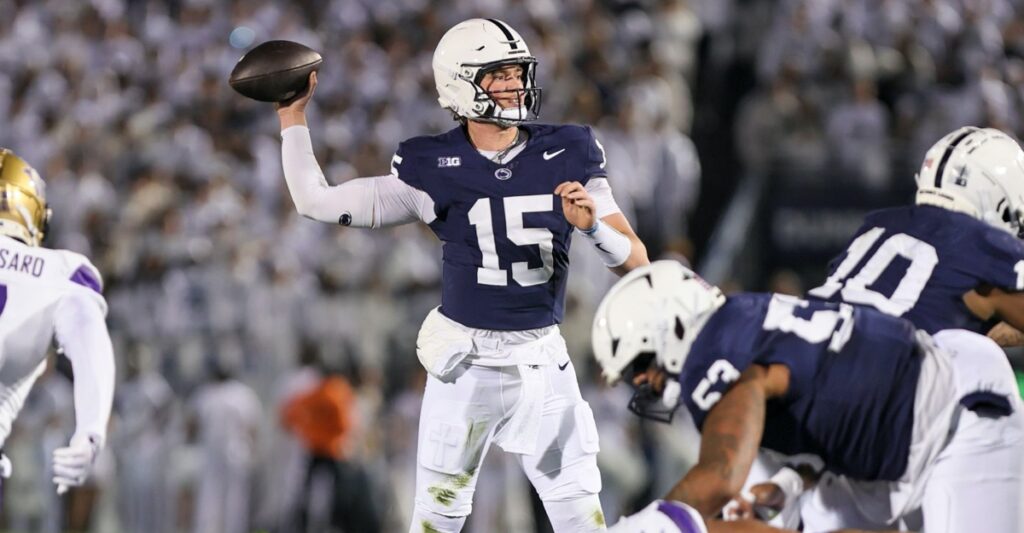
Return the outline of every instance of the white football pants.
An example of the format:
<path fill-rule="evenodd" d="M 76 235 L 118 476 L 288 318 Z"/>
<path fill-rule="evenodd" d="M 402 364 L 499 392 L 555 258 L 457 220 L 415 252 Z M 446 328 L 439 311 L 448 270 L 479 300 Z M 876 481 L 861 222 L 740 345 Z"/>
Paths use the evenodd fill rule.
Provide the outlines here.
<path fill-rule="evenodd" d="M 492 442 L 501 437 L 515 411 L 524 402 L 519 398 L 523 381 L 517 366 L 489 367 L 461 363 L 443 382 L 429 374 L 419 424 L 415 509 L 410 532 L 458 532 L 471 511 L 480 465 Z M 605 531 L 605 526 L 598 496 L 601 484 L 596 458 L 599 447 L 595 422 L 589 405 L 582 399 L 572 364 L 566 354 L 553 363 L 533 369 L 544 373 L 539 428 L 536 454 L 514 454 L 542 500 L 555 532 Z"/>
<path fill-rule="evenodd" d="M 903 517 L 920 510 L 924 523 L 921 533 L 959 533 L 964 532 L 1019 533 L 1024 530 L 1024 409 L 1017 393 L 1012 370 L 1002 350 L 987 337 L 961 330 L 947 330 L 935 334 L 935 343 L 949 354 L 958 389 L 954 394 L 960 397 L 971 390 L 996 391 L 1008 397 L 1015 411 L 1009 416 L 996 416 L 959 407 L 946 443 L 914 483 L 922 493 L 920 503 L 904 510 Z M 890 504 L 891 484 L 881 482 L 865 483 L 826 473 L 814 491 L 809 494 L 802 509 L 805 532 L 830 531 L 846 527 L 872 530 L 893 529 L 887 522 L 893 518 L 882 511 Z M 931 420 L 925 424 L 943 424 L 943 420 Z"/>

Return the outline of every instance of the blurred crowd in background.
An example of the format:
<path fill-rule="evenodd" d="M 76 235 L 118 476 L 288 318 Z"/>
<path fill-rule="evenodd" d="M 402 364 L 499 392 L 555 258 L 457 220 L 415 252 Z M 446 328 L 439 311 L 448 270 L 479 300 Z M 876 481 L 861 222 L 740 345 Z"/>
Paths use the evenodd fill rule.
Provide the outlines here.
<path fill-rule="evenodd" d="M 14 462 L 14 478 L 4 484 L 2 526 L 14 531 L 242 532 L 247 531 L 405 531 L 410 516 L 419 407 L 424 377 L 414 354 L 420 320 L 439 302 L 440 246 L 428 229 L 415 225 L 375 231 L 345 230 L 298 217 L 283 184 L 277 121 L 272 106 L 245 100 L 227 87 L 227 74 L 244 51 L 267 39 L 289 39 L 312 46 L 326 59 L 309 116 L 317 155 L 330 181 L 385 174 L 394 148 L 408 136 L 443 132 L 455 124 L 437 104 L 430 61 L 435 43 L 449 26 L 473 16 L 500 18 L 521 32 L 540 63 L 537 78 L 544 91 L 543 121 L 593 124 L 605 148 L 614 196 L 654 256 L 701 261 L 723 208 L 748 174 L 772 176 L 773 183 L 827 187 L 840 181 L 891 204 L 906 203 L 914 169 L 929 144 L 961 124 L 990 125 L 1017 134 L 1024 87 L 1024 12 L 1011 0 L 161 0 L 0 0 L 0 141 L 35 166 L 47 181 L 54 220 L 48 245 L 88 254 L 104 275 L 119 374 L 110 439 L 91 486 L 62 501 L 52 492 L 45 458 L 68 437 L 74 424 L 69 369 L 59 363 L 40 380 L 4 449 Z M 639 424 L 626 410 L 627 390 L 603 388 L 588 359 L 592 311 L 614 278 L 588 248 L 576 246 L 563 332 L 600 429 L 604 511 L 610 522 L 665 492 L 697 456 L 686 419 L 669 426 Z M 543 531 L 547 524 L 515 462 L 494 453 L 485 464 L 467 531 Z M 784 271 L 731 280 L 728 286 L 799 292 L 808 281 Z"/>

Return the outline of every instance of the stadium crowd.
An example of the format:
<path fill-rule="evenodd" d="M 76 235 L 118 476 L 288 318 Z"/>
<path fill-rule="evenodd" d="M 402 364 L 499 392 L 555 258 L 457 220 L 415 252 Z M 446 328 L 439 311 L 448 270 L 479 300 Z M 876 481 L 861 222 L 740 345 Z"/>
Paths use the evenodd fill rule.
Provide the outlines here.
<path fill-rule="evenodd" d="M 41 171 L 55 216 L 49 244 L 88 254 L 103 273 L 120 373 L 111 438 L 92 485 L 63 502 L 51 491 L 45 460 L 73 426 L 68 368 L 59 365 L 42 378 L 6 446 L 15 475 L 4 487 L 3 523 L 13 531 L 168 531 L 214 532 L 327 530 L 332 507 L 356 508 L 385 531 L 405 530 L 412 500 L 417 418 L 423 375 L 414 355 L 415 331 L 428 310 L 439 302 L 440 248 L 425 228 L 410 225 L 372 233 L 329 227 L 298 217 L 283 185 L 277 124 L 269 105 L 244 100 L 226 85 L 227 73 L 245 50 L 267 39 L 290 39 L 322 51 L 325 61 L 311 114 L 318 156 L 330 181 L 384 174 L 396 144 L 410 135 L 445 131 L 454 123 L 437 104 L 430 59 L 436 41 L 450 25 L 472 16 L 499 17 L 520 30 L 538 58 L 544 121 L 592 123 L 605 146 L 617 199 L 653 253 L 692 257 L 702 252 L 689 231 L 702 190 L 738 180 L 733 170 L 782 174 L 817 180 L 847 179 L 873 192 L 907 180 L 928 145 L 959 124 L 988 125 L 1019 133 L 1017 114 L 1024 99 L 1024 12 L 1012 0 L 526 0 L 308 0 L 284 2 L 267 0 L 0 0 L 4 29 L 0 34 L 0 146 L 10 147 Z M 671 427 L 640 425 L 624 408 L 626 390 L 608 390 L 580 372 L 601 435 L 604 509 L 610 522 L 664 491 L 696 457 L 683 419 Z M 514 463 L 490 457 L 467 531 L 530 530 L 537 508 Z M 577 246 L 564 332 L 578 368 L 586 368 L 593 308 L 614 278 L 591 252 Z M 300 421 L 318 386 L 343 420 L 332 435 L 312 434 Z M 306 466 L 321 437 L 344 446 L 327 478 Z M 363 494 L 331 494 L 322 481 L 332 476 Z M 702 209 L 720 210 L 721 198 L 705 194 Z M 736 155 L 734 167 L 715 159 Z"/>

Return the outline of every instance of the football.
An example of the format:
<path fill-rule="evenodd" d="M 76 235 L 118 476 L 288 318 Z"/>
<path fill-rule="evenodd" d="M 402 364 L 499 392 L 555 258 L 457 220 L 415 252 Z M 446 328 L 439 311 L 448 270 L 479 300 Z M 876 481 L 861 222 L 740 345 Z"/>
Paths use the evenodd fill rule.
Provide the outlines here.
<path fill-rule="evenodd" d="M 229 76 L 229 85 L 240 94 L 259 101 L 270 102 L 280 102 L 288 100 L 298 94 L 306 87 L 310 73 L 319 70 L 323 60 L 320 54 L 311 48 L 295 42 L 282 40 L 266 41 L 250 50 L 237 63 Z"/>

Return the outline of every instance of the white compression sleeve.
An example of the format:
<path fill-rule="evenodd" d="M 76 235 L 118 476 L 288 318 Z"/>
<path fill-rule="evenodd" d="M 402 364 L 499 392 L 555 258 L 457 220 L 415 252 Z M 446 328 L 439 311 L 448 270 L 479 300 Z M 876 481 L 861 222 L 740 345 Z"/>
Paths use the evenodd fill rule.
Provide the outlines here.
<path fill-rule="evenodd" d="M 71 291 L 58 305 L 55 314 L 55 334 L 64 354 L 71 361 L 74 378 L 74 400 L 76 416 L 76 435 L 96 435 L 101 446 L 105 441 L 106 431 L 112 404 L 115 375 L 114 355 L 110 338 L 106 327 L 103 307 L 93 296 L 77 291 Z"/>
<path fill-rule="evenodd" d="M 437 217 L 434 211 L 434 201 L 425 193 L 407 184 L 394 175 L 372 178 L 375 185 L 374 198 L 374 227 L 383 227 L 412 222 L 419 220 L 429 224 Z"/>
<path fill-rule="evenodd" d="M 328 184 L 314 155 L 309 130 L 306 126 L 292 126 L 282 131 L 282 162 L 287 186 L 297 210 L 303 216 L 324 222 L 352 225 L 358 227 L 371 227 L 373 220 L 373 186 L 364 179 L 351 180 L 339 186 L 332 186 Z"/>
<path fill-rule="evenodd" d="M 597 220 L 595 226 L 589 230 L 585 231 L 577 229 L 577 232 L 592 244 L 606 266 L 612 268 L 622 265 L 629 258 L 633 244 L 628 237 L 600 220 Z"/>
<path fill-rule="evenodd" d="M 393 176 L 358 178 L 333 186 L 327 182 L 313 152 L 312 143 L 308 128 L 304 126 L 292 126 L 282 131 L 282 160 L 286 183 L 297 210 L 301 215 L 320 221 L 364 228 L 374 228 L 424 220 L 428 222 L 433 219 L 433 204 L 425 193 L 415 189 Z"/>
<path fill-rule="evenodd" d="M 595 215 L 597 219 L 601 219 L 609 215 L 622 212 L 614 198 L 611 187 L 607 178 L 591 178 L 584 187 L 593 199 L 595 206 Z"/>

